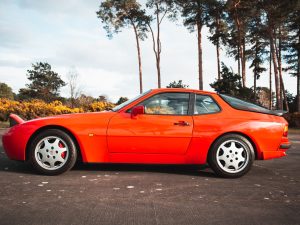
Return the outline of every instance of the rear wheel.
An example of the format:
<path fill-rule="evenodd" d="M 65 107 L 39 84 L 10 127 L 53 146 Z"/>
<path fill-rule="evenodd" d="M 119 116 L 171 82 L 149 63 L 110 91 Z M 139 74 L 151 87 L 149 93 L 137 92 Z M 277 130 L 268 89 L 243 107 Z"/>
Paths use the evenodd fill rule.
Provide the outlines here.
<path fill-rule="evenodd" d="M 56 129 L 50 129 L 42 132 L 36 136 L 33 140 L 30 145 L 29 160 L 35 169 L 39 172 L 46 175 L 57 175 L 65 172 L 71 169 L 74 165 L 76 161 L 77 155 L 76 145 L 70 136 L 64 132 L 60 130 Z"/>
<path fill-rule="evenodd" d="M 254 150 L 252 145 L 249 140 L 244 137 L 240 135 L 234 134 L 229 134 L 224 136 L 223 136 L 216 141 L 213 145 L 209 153 L 208 157 L 208 161 L 210 166 L 214 171 L 218 175 L 222 177 L 233 178 L 240 177 L 244 175 L 250 170 L 252 165 L 255 158 Z"/>

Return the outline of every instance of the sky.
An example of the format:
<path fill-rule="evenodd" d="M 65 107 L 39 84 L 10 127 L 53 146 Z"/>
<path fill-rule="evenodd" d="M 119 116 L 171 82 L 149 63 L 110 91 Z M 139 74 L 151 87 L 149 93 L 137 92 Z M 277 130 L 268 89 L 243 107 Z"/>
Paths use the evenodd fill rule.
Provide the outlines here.
<path fill-rule="evenodd" d="M 139 94 L 138 65 L 135 39 L 133 30 L 128 28 L 117 34 L 111 39 L 107 38 L 106 32 L 96 14 L 101 1 L 97 0 L 66 0 L 62 1 L 44 0 L 0 0 L 0 81 L 8 84 L 16 93 L 28 83 L 26 71 L 31 68 L 31 64 L 37 62 L 48 62 L 54 71 L 58 73 L 64 81 L 67 81 L 67 75 L 69 71 L 75 68 L 80 76 L 78 82 L 82 93 L 95 97 L 106 95 L 112 101 L 117 101 L 118 97 L 125 96 L 131 98 Z M 171 22 L 166 19 L 162 24 L 161 40 L 162 44 L 161 65 L 162 83 L 163 87 L 175 80 L 181 80 L 191 88 L 198 89 L 197 42 L 197 37 L 195 33 L 191 33 L 181 25 L 181 21 Z M 148 38 L 141 43 L 144 91 L 153 88 L 157 88 L 157 79 L 155 63 L 155 57 L 153 52 L 151 39 Z M 217 75 L 216 52 L 215 47 L 207 40 L 208 30 L 203 28 L 203 60 L 204 90 L 212 90 L 209 84 L 215 81 Z M 296 79 L 286 74 L 284 78 L 286 88 L 289 92 L 296 93 Z M 223 48 L 221 59 L 226 65 L 231 66 L 236 73 L 237 63 L 226 55 Z M 258 81 L 258 86 L 268 86 L 268 70 Z M 251 88 L 253 81 L 253 73 L 248 68 L 247 73 L 247 86 Z M 61 89 L 61 96 L 69 97 L 68 86 Z"/>

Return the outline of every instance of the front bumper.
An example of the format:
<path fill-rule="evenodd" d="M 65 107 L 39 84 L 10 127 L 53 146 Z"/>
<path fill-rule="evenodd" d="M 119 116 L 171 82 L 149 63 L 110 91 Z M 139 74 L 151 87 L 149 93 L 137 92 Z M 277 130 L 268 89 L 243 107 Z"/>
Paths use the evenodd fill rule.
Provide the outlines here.
<path fill-rule="evenodd" d="M 13 160 L 24 161 L 26 158 L 26 145 L 29 139 L 31 131 L 30 127 L 25 127 L 21 125 L 17 125 L 9 129 L 2 137 L 3 147 L 8 157 L 9 158 Z"/>

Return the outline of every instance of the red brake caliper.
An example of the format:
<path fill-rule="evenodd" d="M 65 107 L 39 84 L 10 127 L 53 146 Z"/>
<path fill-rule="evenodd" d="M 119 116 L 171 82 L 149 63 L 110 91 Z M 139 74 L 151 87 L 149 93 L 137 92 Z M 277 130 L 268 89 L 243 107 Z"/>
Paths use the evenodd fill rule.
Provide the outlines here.
<path fill-rule="evenodd" d="M 66 152 L 62 152 L 61 155 L 62 158 L 64 159 L 66 155 Z M 60 148 L 64 148 L 64 146 L 60 141 L 59 146 Z"/>

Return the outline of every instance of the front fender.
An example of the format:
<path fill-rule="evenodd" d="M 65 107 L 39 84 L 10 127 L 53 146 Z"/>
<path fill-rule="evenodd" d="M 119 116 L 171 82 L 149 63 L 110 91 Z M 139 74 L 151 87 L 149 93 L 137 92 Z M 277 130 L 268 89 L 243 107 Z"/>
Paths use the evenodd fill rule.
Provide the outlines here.
<path fill-rule="evenodd" d="M 35 131 L 37 127 L 29 125 L 25 126 L 22 124 L 18 124 L 11 128 L 3 135 L 2 140 L 4 149 L 8 157 L 13 160 L 25 161 L 26 159 L 26 146 L 31 136 Z"/>

